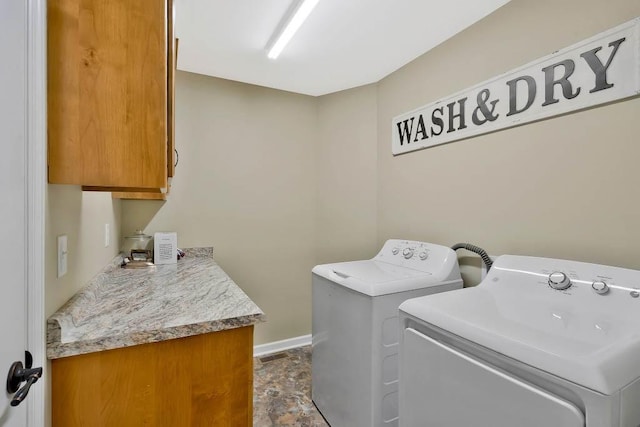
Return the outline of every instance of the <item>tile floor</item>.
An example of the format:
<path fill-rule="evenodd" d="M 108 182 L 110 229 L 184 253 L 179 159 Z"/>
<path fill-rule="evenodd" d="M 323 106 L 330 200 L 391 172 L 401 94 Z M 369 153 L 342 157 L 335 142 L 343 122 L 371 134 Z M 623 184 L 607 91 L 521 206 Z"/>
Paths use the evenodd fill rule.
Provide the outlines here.
<path fill-rule="evenodd" d="M 253 421 L 254 427 L 286 426 L 307 427 L 327 427 L 328 425 L 324 420 L 311 401 L 311 346 L 306 346 L 254 359 L 254 396 Z"/>

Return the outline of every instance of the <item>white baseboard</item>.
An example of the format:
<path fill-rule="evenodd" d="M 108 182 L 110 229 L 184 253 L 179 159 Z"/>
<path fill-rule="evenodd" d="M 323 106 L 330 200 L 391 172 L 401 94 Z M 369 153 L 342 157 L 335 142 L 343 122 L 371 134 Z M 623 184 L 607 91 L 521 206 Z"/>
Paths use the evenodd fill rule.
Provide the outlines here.
<path fill-rule="evenodd" d="M 304 346 L 311 345 L 312 341 L 312 337 L 310 333 L 309 335 L 300 336 L 287 339 L 264 344 L 254 346 L 254 357 L 258 357 L 290 349 Z"/>

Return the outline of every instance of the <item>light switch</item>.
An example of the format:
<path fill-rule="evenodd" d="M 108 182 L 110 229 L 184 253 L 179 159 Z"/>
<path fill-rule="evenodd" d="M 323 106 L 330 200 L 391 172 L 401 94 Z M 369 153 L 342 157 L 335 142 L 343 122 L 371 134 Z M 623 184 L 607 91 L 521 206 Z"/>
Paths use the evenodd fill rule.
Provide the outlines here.
<path fill-rule="evenodd" d="M 57 277 L 59 278 L 63 276 L 67 273 L 67 258 L 68 254 L 67 241 L 67 235 L 61 235 L 57 237 L 57 248 L 58 246 L 57 255 Z"/>
<path fill-rule="evenodd" d="M 109 223 L 105 223 L 104 230 L 104 244 L 105 248 L 110 246 L 110 242 L 111 238 L 110 233 L 110 225 Z"/>

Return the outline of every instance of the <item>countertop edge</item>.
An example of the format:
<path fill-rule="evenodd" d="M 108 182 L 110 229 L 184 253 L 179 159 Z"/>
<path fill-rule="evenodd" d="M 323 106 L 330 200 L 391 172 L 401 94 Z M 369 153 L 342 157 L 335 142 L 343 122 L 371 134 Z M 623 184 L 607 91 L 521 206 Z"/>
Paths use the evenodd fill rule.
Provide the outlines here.
<path fill-rule="evenodd" d="M 97 339 L 66 343 L 61 343 L 59 338 L 60 327 L 57 321 L 50 320 L 49 336 L 56 336 L 51 333 L 57 329 L 58 339 L 55 343 L 47 342 L 47 358 L 51 360 L 79 355 L 140 345 L 160 342 L 172 339 L 177 339 L 192 336 L 249 326 L 266 321 L 264 313 L 257 313 L 238 317 L 199 324 L 178 326 L 152 331 L 137 332 L 130 334 L 108 337 Z"/>

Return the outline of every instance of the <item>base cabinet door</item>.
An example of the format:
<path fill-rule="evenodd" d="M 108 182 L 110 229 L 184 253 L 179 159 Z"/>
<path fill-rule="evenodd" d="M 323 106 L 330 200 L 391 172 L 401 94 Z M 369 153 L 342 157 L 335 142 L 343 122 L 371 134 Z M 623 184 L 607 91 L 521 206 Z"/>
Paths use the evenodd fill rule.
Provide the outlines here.
<path fill-rule="evenodd" d="M 253 325 L 223 331 L 52 360 L 52 426 L 57 427 L 90 426 L 164 426 L 168 427 L 197 426 L 252 426 L 253 371 Z"/>

